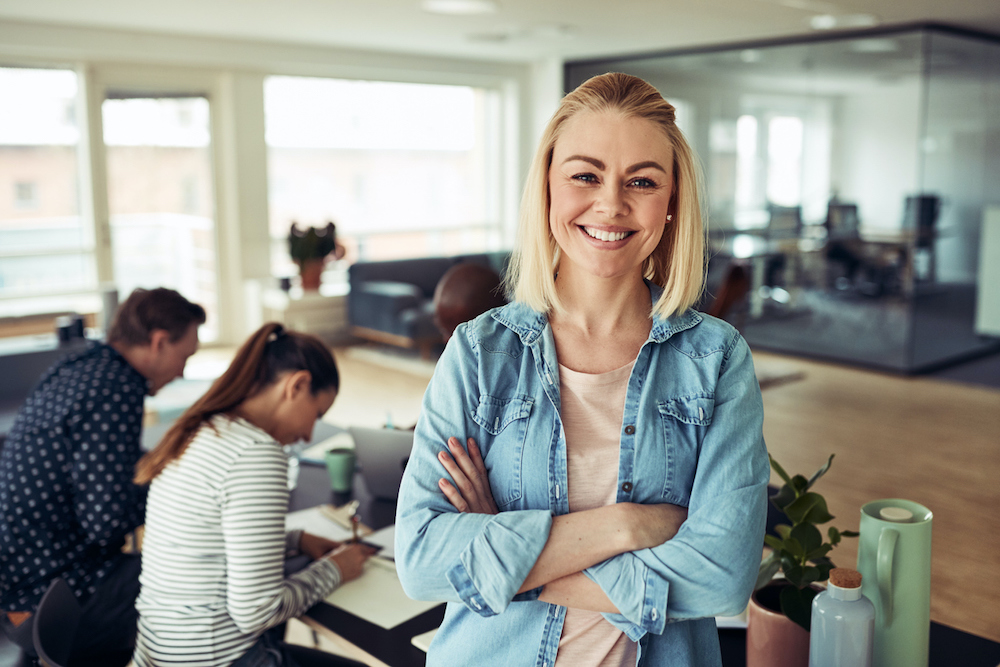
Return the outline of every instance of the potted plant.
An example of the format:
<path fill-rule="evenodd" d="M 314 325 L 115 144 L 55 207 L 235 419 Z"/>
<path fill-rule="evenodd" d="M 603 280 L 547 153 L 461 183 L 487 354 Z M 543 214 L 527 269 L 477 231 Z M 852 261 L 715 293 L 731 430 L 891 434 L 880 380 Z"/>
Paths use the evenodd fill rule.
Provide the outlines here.
<path fill-rule="evenodd" d="M 326 226 L 321 228 L 309 227 L 304 230 L 298 227 L 293 220 L 288 238 L 289 250 L 292 259 L 299 267 L 303 290 L 319 290 L 320 279 L 327 256 L 337 251 L 336 230 L 334 222 L 328 222 Z"/>
<path fill-rule="evenodd" d="M 808 479 L 801 475 L 790 476 L 773 457 L 769 457 L 771 466 L 785 483 L 769 501 L 790 521 L 774 527 L 779 536 L 767 535 L 764 542 L 774 550 L 761 563 L 749 611 L 747 639 L 747 666 L 766 665 L 773 667 L 784 665 L 806 665 L 808 661 L 808 642 L 812 600 L 820 590 L 815 584 L 827 580 L 834 564 L 828 555 L 843 537 L 856 537 L 859 533 L 852 531 L 841 531 L 831 525 L 826 531 L 826 539 L 818 526 L 830 522 L 834 517 L 829 513 L 825 499 L 810 488 L 830 469 L 834 455 L 831 455 L 826 463 Z"/>

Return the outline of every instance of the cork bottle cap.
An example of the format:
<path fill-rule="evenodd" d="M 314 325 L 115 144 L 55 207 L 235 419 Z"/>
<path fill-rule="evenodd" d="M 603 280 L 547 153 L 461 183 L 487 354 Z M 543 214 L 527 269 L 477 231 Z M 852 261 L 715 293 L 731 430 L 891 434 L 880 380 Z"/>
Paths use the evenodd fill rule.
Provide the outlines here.
<path fill-rule="evenodd" d="M 850 589 L 861 588 L 862 576 L 858 571 L 847 568 L 835 568 L 830 571 L 829 580 L 831 584 L 840 588 Z"/>

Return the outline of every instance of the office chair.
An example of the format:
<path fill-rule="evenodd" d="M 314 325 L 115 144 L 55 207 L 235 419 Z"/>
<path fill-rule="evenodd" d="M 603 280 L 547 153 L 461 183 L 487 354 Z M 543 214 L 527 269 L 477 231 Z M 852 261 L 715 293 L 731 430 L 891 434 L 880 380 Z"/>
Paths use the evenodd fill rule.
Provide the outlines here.
<path fill-rule="evenodd" d="M 83 608 L 66 582 L 61 577 L 53 580 L 43 597 L 33 617 L 32 639 L 40 664 L 47 667 L 119 667 L 129 664 L 131 657 L 131 651 L 121 652 L 111 652 L 99 655 L 73 655 L 77 630 L 83 617 Z"/>
<path fill-rule="evenodd" d="M 831 203 L 828 207 L 827 217 L 824 226 L 827 232 L 827 239 L 854 239 L 859 237 L 859 223 L 858 208 L 856 204 L 847 204 Z"/>
<path fill-rule="evenodd" d="M 75 637 L 82 611 L 80 604 L 66 582 L 60 577 L 54 579 L 45 593 L 34 616 L 34 623 L 32 631 L 34 647 L 41 663 L 50 667 L 68 667 Z"/>
<path fill-rule="evenodd" d="M 800 236 L 802 227 L 801 206 L 781 206 L 773 204 L 768 204 L 769 221 L 766 231 L 767 238 L 796 238 Z"/>

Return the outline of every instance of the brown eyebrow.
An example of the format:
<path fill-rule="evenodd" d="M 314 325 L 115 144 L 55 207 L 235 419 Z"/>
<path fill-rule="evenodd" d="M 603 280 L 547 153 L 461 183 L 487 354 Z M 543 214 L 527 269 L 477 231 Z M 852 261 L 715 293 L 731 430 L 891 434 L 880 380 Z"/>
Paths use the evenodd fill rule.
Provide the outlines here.
<path fill-rule="evenodd" d="M 591 164 L 601 170 L 605 170 L 605 164 L 601 161 L 597 159 L 581 155 L 574 155 L 569 157 L 564 160 L 563 165 L 571 161 L 583 161 Z"/>
<path fill-rule="evenodd" d="M 633 165 L 627 169 L 626 173 L 630 174 L 645 168 L 654 168 L 659 170 L 665 174 L 668 172 L 658 163 L 654 161 L 647 161 Z"/>
<path fill-rule="evenodd" d="M 630 174 L 645 168 L 656 168 L 665 174 L 669 173 L 660 164 L 654 161 L 644 161 L 631 166 L 625 172 Z M 601 170 L 605 170 L 605 164 L 598 159 L 582 155 L 574 155 L 565 159 L 563 164 L 573 161 L 584 161 L 592 165 Z"/>

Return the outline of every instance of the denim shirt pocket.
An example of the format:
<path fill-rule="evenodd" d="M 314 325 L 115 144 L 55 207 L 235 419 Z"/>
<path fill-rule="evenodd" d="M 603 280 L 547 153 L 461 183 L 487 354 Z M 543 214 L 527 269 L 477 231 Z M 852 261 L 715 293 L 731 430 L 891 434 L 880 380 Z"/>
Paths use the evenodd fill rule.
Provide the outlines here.
<path fill-rule="evenodd" d="M 689 396 L 668 399 L 656 403 L 663 429 L 666 455 L 666 471 L 664 477 L 663 499 L 668 502 L 686 505 L 689 501 L 698 459 L 701 441 L 707 428 L 712 422 L 715 402 L 713 394 L 698 394 Z"/>
<path fill-rule="evenodd" d="M 522 456 L 533 399 L 527 396 L 517 396 L 509 398 L 501 398 L 484 394 L 480 396 L 479 403 L 471 418 L 484 430 L 479 444 L 483 452 L 495 501 L 501 510 L 522 497 Z"/>

